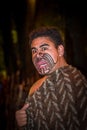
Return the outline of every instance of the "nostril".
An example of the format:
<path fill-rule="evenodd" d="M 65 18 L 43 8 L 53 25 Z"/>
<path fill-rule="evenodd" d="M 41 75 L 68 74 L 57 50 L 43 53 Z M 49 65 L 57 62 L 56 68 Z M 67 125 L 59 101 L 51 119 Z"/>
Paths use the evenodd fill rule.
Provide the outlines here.
<path fill-rule="evenodd" d="M 42 52 L 38 52 L 37 55 L 41 56 L 42 54 L 43 56 Z"/>
<path fill-rule="evenodd" d="M 41 51 L 40 53 L 39 51 L 39 55 L 42 55 Z"/>

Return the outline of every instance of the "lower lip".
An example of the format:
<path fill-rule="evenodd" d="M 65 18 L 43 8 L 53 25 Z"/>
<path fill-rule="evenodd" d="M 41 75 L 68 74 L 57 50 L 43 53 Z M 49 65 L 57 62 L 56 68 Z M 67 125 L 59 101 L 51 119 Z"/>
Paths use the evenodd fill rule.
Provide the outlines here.
<path fill-rule="evenodd" d="M 39 65 L 39 67 L 40 69 L 47 65 L 48 64 L 43 64 Z"/>

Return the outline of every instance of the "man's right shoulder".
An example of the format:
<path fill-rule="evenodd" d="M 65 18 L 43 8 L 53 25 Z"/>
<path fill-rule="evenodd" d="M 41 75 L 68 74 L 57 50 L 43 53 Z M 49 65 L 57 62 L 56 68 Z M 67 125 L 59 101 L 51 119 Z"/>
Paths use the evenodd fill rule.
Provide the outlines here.
<path fill-rule="evenodd" d="M 41 86 L 44 81 L 45 81 L 46 77 L 45 76 L 41 78 L 36 81 L 31 87 L 29 93 L 29 95 L 31 95 Z"/>

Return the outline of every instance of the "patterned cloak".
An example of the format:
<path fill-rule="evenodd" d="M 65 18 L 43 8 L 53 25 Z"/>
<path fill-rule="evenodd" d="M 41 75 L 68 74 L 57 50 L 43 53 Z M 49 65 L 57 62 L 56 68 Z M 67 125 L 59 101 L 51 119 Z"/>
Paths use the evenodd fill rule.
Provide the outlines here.
<path fill-rule="evenodd" d="M 50 75 L 49 76 L 39 88 L 30 96 L 29 95 L 25 102 L 29 102 L 29 107 L 27 110 L 28 121 L 27 125 L 22 128 L 25 130 L 87 130 L 87 81 L 83 74 L 78 70 L 70 65 L 68 66 L 62 67 L 57 70 Z"/>

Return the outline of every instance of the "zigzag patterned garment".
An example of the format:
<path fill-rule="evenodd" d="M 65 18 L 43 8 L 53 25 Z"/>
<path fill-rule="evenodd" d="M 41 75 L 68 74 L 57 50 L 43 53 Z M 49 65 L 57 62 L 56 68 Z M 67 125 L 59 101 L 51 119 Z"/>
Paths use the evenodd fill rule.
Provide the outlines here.
<path fill-rule="evenodd" d="M 26 112 L 27 112 L 28 116 L 28 122 L 27 126 L 24 127 L 24 130 L 87 130 L 87 81 L 83 75 L 75 68 L 70 65 L 68 66 L 62 67 L 51 74 L 37 91 L 35 91 L 33 95 L 28 97 L 29 98 L 25 101 L 29 102 L 29 107 Z"/>

